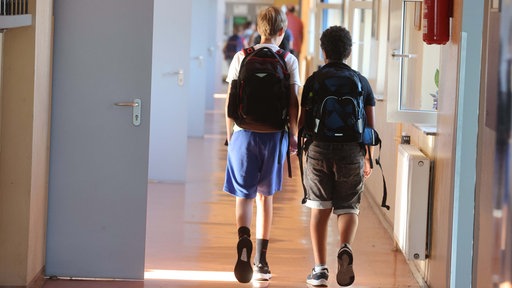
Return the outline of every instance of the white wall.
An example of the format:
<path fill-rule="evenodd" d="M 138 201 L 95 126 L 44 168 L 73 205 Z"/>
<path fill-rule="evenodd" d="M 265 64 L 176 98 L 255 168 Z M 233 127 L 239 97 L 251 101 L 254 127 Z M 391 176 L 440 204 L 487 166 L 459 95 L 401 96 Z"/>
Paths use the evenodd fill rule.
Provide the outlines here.
<path fill-rule="evenodd" d="M 2 70 L 10 72 L 3 75 L 0 90 L 2 101 L 0 116 L 2 118 L 0 130 L 0 207 L 0 287 L 22 287 L 41 275 L 44 266 L 46 218 L 47 184 L 49 151 L 48 151 L 50 111 L 49 107 L 51 95 L 50 91 L 51 31 L 51 12 L 53 0 L 30 0 L 29 8 L 34 20 L 33 25 L 25 27 L 9 29 L 0 36 L 3 47 L 0 50 L 2 57 Z"/>

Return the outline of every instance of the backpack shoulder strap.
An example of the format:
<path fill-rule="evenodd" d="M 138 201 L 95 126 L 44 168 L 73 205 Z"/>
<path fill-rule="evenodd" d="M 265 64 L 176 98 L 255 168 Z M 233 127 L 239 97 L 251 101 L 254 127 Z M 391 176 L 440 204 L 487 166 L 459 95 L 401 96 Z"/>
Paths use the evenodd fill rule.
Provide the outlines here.
<path fill-rule="evenodd" d="M 355 76 L 354 80 L 355 79 L 356 80 L 358 87 L 359 91 L 361 92 L 361 96 L 362 96 L 364 92 L 363 90 L 361 81 L 360 76 L 361 76 L 359 72 L 351 68 L 351 69 L 353 72 Z"/>
<path fill-rule="evenodd" d="M 285 60 L 289 53 L 289 51 L 286 51 L 280 48 L 279 49 L 275 51 L 275 53 L 280 59 L 282 63 L 286 69 L 287 70 L 286 60 Z"/>
<path fill-rule="evenodd" d="M 280 56 L 283 60 L 287 57 L 290 52 L 288 51 L 282 50 L 284 49 L 279 48 L 279 49 L 275 51 L 276 54 Z"/>
<path fill-rule="evenodd" d="M 253 53 L 255 50 L 254 46 L 246 48 L 245 48 L 242 50 L 245 57 L 246 56 L 247 56 Z"/>
<path fill-rule="evenodd" d="M 383 194 L 381 203 L 381 207 L 386 209 L 390 211 L 390 207 L 391 206 L 387 205 L 387 188 L 386 181 L 384 175 L 383 169 L 381 165 L 380 157 L 381 143 L 379 143 L 379 155 L 375 160 L 376 163 L 379 167 L 381 171 L 383 183 Z"/>
<path fill-rule="evenodd" d="M 304 183 L 304 167 L 303 158 L 306 153 L 307 153 L 309 146 L 312 142 L 312 138 L 307 138 L 305 134 L 305 128 L 303 127 L 299 129 L 298 134 L 297 152 L 297 156 L 299 161 L 299 166 L 301 177 L 301 182 L 303 189 L 303 198 L 301 201 L 302 204 L 305 204 L 307 201 L 307 189 Z"/>
<path fill-rule="evenodd" d="M 240 69 L 241 68 L 245 66 L 245 64 L 250 57 L 248 57 L 256 51 L 257 50 L 253 47 L 255 46 L 253 46 L 246 48 L 242 49 L 244 56 L 240 65 Z"/>

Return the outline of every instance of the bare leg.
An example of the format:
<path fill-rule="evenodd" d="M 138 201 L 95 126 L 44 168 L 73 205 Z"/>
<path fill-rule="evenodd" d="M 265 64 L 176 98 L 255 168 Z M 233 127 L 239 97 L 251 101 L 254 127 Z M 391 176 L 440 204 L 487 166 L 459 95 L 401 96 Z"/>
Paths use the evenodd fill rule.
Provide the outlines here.
<path fill-rule="evenodd" d="M 273 196 L 264 196 L 258 193 L 256 199 L 256 205 L 257 209 L 256 216 L 256 253 L 254 259 L 255 269 L 255 275 L 256 279 L 265 280 L 269 280 L 271 277 L 271 273 L 268 266 L 267 257 L 267 250 L 269 242 L 271 226 L 273 217 Z"/>
<path fill-rule="evenodd" d="M 310 233 L 314 255 L 315 265 L 327 265 L 326 255 L 327 235 L 327 230 L 329 219 L 332 209 L 311 209 L 310 226 Z"/>
<path fill-rule="evenodd" d="M 261 239 L 270 239 L 270 233 L 273 216 L 273 196 L 264 196 L 258 193 L 256 199 L 256 205 L 257 209 L 256 218 L 256 238 Z"/>
<path fill-rule="evenodd" d="M 251 227 L 251 223 L 253 211 L 253 199 L 245 199 L 240 197 L 236 197 L 236 219 L 237 227 L 239 228 L 243 226 L 245 226 L 249 228 Z"/>
<path fill-rule="evenodd" d="M 337 223 L 340 236 L 340 247 L 345 243 L 352 244 L 353 241 L 355 237 L 358 225 L 358 215 L 356 214 L 340 214 L 342 215 L 338 215 Z"/>

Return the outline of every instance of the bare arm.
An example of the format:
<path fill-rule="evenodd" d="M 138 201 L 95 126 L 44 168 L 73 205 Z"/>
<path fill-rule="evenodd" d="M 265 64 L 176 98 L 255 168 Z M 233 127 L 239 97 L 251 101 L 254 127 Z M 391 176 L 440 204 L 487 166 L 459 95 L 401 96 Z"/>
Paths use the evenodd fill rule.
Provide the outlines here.
<path fill-rule="evenodd" d="M 233 131 L 234 122 L 233 119 L 229 118 L 228 115 L 229 96 L 231 89 L 231 82 L 228 86 L 228 90 L 225 101 L 225 115 L 226 131 L 227 135 L 226 136 L 228 143 L 230 142 Z"/>
<path fill-rule="evenodd" d="M 298 127 L 299 129 L 303 128 L 305 124 L 304 121 L 305 123 L 305 119 L 306 109 L 301 107 L 300 112 L 298 123 Z"/>
<path fill-rule="evenodd" d="M 291 138 L 289 141 L 290 145 L 290 149 L 293 153 L 297 151 L 297 143 L 298 127 L 299 105 L 298 98 L 298 94 L 299 86 L 295 84 L 291 84 L 290 94 L 289 115 L 289 126 Z"/>
<path fill-rule="evenodd" d="M 374 146 L 366 146 L 367 151 L 365 159 L 364 174 L 365 178 L 369 177 L 371 174 L 372 170 L 370 164 L 371 159 L 369 158 L 370 152 L 372 156 L 374 151 Z M 375 110 L 373 106 L 365 106 L 365 109 L 367 121 L 366 125 L 369 127 L 373 128 L 374 126 L 374 116 Z"/>

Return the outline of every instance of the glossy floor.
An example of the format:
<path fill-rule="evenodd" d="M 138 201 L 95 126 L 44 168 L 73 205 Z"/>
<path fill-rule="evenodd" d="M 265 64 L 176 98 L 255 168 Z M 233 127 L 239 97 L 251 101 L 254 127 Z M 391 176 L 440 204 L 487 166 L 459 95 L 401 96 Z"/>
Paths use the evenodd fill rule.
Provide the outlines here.
<path fill-rule="evenodd" d="M 232 272 L 235 261 L 237 237 L 234 219 L 234 198 L 222 191 L 225 164 L 226 148 L 223 144 L 225 133 L 221 99 L 216 99 L 216 109 L 206 114 L 206 134 L 204 138 L 190 138 L 189 143 L 188 180 L 183 184 L 150 183 L 148 191 L 148 207 L 145 281 L 46 280 L 44 288 L 90 288 L 103 287 L 107 288 L 208 287 L 258 287 L 262 283 L 244 284 L 237 283 Z M 273 277 L 267 287 L 307 287 L 305 279 L 313 264 L 309 233 L 309 209 L 301 206 L 302 192 L 297 160 L 292 157 L 293 178 L 286 178 L 283 190 L 274 197 L 274 220 L 268 252 L 268 258 Z M 352 287 L 420 287 L 400 252 L 394 250 L 393 241 L 377 217 L 367 199 L 363 199 L 360 217 L 360 225 L 353 248 L 356 279 Z M 328 264 L 331 270 L 330 287 L 338 287 L 335 280 L 337 243 L 336 222 L 332 216 L 329 228 Z"/>

